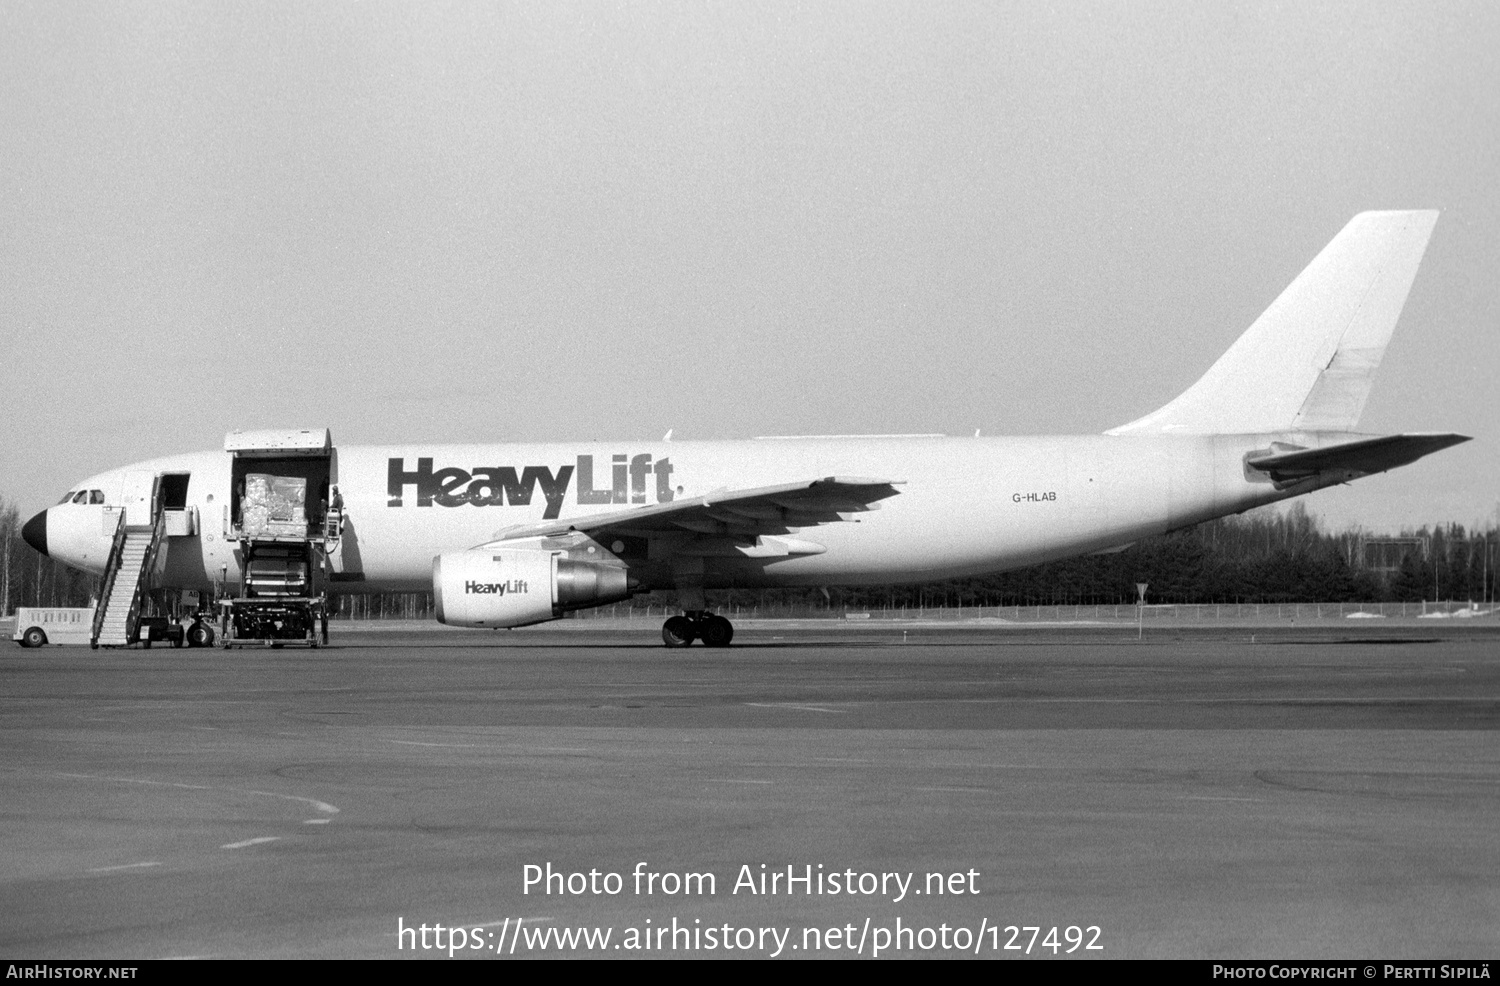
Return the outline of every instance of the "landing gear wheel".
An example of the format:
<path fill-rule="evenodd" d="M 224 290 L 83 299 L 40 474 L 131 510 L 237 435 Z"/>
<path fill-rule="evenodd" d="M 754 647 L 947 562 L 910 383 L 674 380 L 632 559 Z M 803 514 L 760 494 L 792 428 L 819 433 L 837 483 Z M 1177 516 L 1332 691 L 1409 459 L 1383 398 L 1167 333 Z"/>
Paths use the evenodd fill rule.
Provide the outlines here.
<path fill-rule="evenodd" d="M 720 616 L 708 616 L 699 623 L 699 635 L 706 647 L 727 647 L 730 643 L 734 634 L 732 623 L 727 619 Z"/>
<path fill-rule="evenodd" d="M 211 646 L 214 640 L 214 631 L 208 626 L 201 622 L 194 622 L 185 633 L 187 645 L 194 648 Z"/>
<path fill-rule="evenodd" d="M 693 622 L 683 616 L 675 616 L 666 620 L 662 629 L 662 638 L 667 647 L 688 647 L 697 636 Z"/>

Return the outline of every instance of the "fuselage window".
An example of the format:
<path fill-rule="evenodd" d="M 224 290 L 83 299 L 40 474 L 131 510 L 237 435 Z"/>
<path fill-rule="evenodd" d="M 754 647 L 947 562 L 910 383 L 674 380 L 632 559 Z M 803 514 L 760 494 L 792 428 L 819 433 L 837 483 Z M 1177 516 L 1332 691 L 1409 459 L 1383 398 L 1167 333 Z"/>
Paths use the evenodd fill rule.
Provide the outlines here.
<path fill-rule="evenodd" d="M 104 504 L 105 500 L 104 493 L 100 490 L 91 490 L 89 493 L 89 504 Z"/>
<path fill-rule="evenodd" d="M 83 504 L 88 502 L 88 491 L 80 491 L 73 497 L 73 504 Z"/>
<path fill-rule="evenodd" d="M 58 505 L 67 504 L 75 495 L 75 491 L 69 491 L 58 501 Z"/>

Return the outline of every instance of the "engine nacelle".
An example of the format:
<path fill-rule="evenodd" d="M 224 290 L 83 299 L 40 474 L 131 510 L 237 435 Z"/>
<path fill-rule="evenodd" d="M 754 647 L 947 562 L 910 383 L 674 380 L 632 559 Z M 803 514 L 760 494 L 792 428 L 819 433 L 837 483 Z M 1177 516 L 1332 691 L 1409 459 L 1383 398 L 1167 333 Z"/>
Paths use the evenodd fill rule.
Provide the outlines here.
<path fill-rule="evenodd" d="M 433 558 L 433 582 L 437 621 L 448 625 L 478 627 L 515 627 L 553 620 L 568 611 L 629 599 L 632 587 L 624 566 L 569 560 L 551 551 L 523 548 L 499 548 L 451 552 Z"/>

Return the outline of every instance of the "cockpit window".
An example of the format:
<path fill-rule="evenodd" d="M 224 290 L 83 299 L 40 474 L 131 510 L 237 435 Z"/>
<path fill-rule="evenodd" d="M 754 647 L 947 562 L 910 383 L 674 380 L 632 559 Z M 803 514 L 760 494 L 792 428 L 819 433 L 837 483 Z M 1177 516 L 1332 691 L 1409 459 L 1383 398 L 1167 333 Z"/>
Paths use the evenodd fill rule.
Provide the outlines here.
<path fill-rule="evenodd" d="M 89 504 L 104 504 L 105 500 L 104 493 L 100 490 L 91 490 L 89 493 Z"/>
<path fill-rule="evenodd" d="M 69 491 L 58 501 L 58 505 L 67 504 L 75 495 L 75 491 Z"/>
<path fill-rule="evenodd" d="M 88 502 L 88 491 L 79 491 L 73 498 L 73 504 L 83 504 Z"/>

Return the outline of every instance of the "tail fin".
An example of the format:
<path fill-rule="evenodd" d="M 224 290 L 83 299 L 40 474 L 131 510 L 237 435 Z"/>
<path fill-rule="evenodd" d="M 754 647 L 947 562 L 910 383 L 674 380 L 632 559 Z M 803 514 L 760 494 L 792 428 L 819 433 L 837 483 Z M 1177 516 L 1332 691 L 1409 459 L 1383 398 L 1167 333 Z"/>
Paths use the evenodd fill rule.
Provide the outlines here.
<path fill-rule="evenodd" d="M 1436 211 L 1365 212 L 1354 217 L 1219 360 L 1188 390 L 1160 409 L 1106 434 L 1228 434 L 1291 431 L 1350 431 L 1358 422 L 1379 364 L 1407 296 L 1438 215 Z"/>

